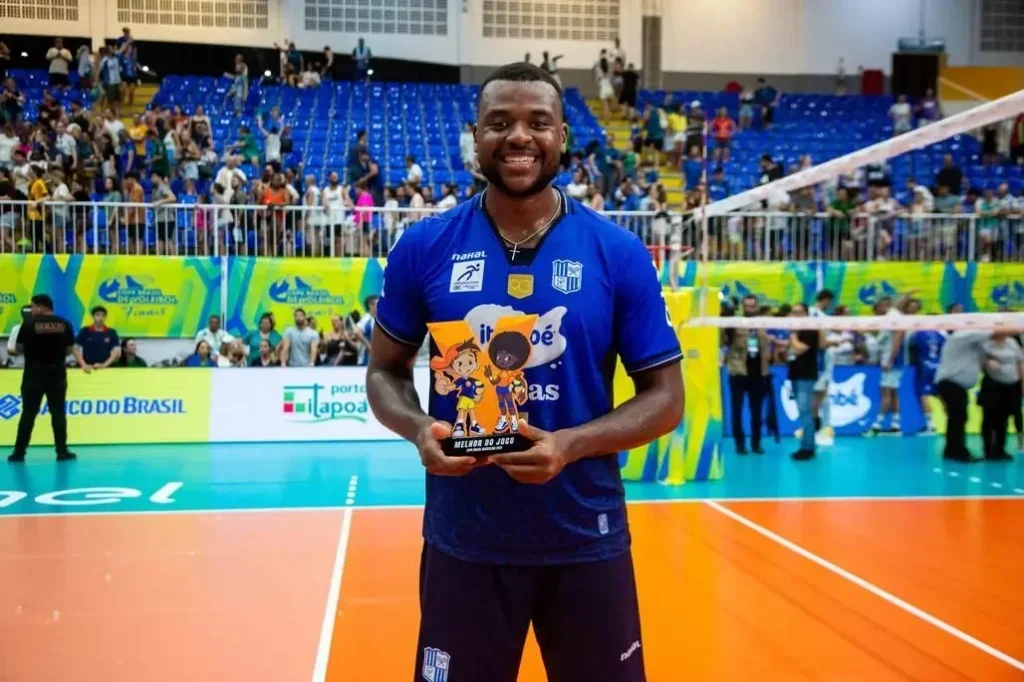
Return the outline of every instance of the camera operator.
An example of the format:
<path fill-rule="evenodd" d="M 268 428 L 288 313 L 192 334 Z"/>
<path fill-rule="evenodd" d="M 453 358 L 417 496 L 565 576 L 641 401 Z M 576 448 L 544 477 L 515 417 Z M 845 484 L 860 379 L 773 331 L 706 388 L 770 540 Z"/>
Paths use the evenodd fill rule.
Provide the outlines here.
<path fill-rule="evenodd" d="M 31 299 L 31 315 L 21 326 L 15 343 L 18 353 L 24 354 L 25 364 L 22 379 L 22 412 L 18 426 L 16 442 L 13 453 L 7 458 L 11 463 L 23 462 L 37 416 L 45 395 L 51 417 L 54 441 L 58 461 L 73 460 L 76 456 L 67 449 L 67 436 L 65 403 L 67 387 L 66 358 L 72 351 L 74 340 L 71 323 L 53 314 L 53 302 L 50 296 L 40 293 Z"/>

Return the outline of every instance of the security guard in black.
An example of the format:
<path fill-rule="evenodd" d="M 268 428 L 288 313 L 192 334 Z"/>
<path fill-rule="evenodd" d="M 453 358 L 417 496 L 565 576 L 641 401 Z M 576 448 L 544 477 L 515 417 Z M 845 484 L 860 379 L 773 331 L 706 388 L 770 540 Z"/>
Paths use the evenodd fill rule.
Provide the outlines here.
<path fill-rule="evenodd" d="M 66 399 L 67 387 L 66 359 L 74 343 L 74 335 L 69 321 L 53 314 L 53 300 L 47 295 L 37 295 L 32 298 L 32 315 L 21 325 L 16 342 L 25 359 L 21 388 L 22 396 L 22 408 L 14 451 L 7 459 L 12 462 L 23 461 L 30 441 L 35 422 L 45 396 L 51 418 L 57 460 L 75 459 L 75 455 L 67 449 Z"/>

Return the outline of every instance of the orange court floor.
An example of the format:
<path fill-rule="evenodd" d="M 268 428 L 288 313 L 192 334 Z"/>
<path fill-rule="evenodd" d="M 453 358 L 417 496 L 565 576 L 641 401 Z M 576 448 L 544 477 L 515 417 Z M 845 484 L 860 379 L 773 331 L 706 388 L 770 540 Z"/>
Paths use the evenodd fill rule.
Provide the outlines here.
<path fill-rule="evenodd" d="M 423 679 L 414 666 L 418 612 L 417 588 L 424 478 L 412 446 L 396 443 L 122 446 L 79 448 L 80 461 L 57 465 L 44 450 L 32 450 L 29 463 L 0 470 L 0 682 L 135 681 L 407 682 Z M 644 655 L 650 681 L 1018 681 L 1024 678 L 1024 464 L 945 465 L 936 438 L 850 439 L 808 463 L 792 463 L 784 446 L 762 457 L 735 457 L 726 443 L 726 479 L 674 488 L 652 484 L 626 484 L 641 605 Z M 545 681 L 537 647 L 530 639 L 520 673 L 521 682 Z M 461 679 L 454 660 L 446 682 L 488 682 Z"/>

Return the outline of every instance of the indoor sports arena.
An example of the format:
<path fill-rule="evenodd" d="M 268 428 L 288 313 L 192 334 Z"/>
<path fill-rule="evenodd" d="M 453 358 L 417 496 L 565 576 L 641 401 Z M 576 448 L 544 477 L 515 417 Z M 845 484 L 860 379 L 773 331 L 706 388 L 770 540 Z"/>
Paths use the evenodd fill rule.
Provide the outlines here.
<path fill-rule="evenodd" d="M 1024 8 L 1018 0 L 173 0 L 0 0 L 0 495 L 0 681 L 337 682 L 1024 681 L 1024 110 Z"/>

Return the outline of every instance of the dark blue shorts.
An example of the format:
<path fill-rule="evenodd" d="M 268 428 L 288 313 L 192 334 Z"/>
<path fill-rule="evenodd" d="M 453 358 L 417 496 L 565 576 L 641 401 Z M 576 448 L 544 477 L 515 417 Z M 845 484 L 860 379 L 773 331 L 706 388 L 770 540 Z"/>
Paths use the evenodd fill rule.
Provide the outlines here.
<path fill-rule="evenodd" d="M 413 682 L 516 682 L 528 629 L 532 622 L 550 682 L 645 682 L 636 585 L 630 553 L 609 560 L 558 566 L 503 566 L 463 562 L 424 543 L 420 571 L 421 622 Z"/>

